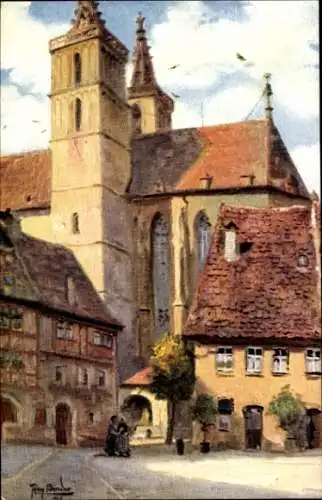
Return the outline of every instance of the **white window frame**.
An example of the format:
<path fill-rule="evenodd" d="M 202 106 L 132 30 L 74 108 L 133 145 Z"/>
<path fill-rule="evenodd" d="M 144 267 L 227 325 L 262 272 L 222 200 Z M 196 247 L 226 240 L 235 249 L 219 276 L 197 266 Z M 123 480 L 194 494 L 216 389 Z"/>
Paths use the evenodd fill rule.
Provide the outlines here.
<path fill-rule="evenodd" d="M 110 334 L 97 331 L 95 331 L 93 335 L 93 343 L 94 345 L 106 347 L 112 349 L 113 347 L 113 336 Z"/>
<path fill-rule="evenodd" d="M 272 372 L 275 374 L 284 374 L 288 373 L 289 369 L 289 350 L 286 348 L 276 348 L 273 350 L 272 361 Z"/>
<path fill-rule="evenodd" d="M 84 386 L 82 387 L 87 387 L 88 385 L 89 378 L 88 375 L 88 369 L 86 368 L 79 368 L 79 385 Z M 85 373 L 86 375 L 87 380 L 85 383 Z"/>
<path fill-rule="evenodd" d="M 231 346 L 218 346 L 216 350 L 215 356 L 216 366 L 216 371 L 219 372 L 232 372 L 233 370 L 233 350 Z M 230 366 L 226 366 L 230 364 L 232 365 Z M 223 351 L 224 352 L 219 352 L 219 351 Z"/>
<path fill-rule="evenodd" d="M 246 373 L 249 374 L 261 374 L 263 370 L 263 358 L 264 360 L 263 352 L 263 348 L 261 347 L 255 347 L 251 346 L 246 348 Z M 251 350 L 255 351 L 253 352 L 255 353 L 250 353 Z"/>
<path fill-rule="evenodd" d="M 306 349 L 305 358 L 305 369 L 307 374 L 321 374 L 321 349 L 319 348 L 308 348 Z"/>
<path fill-rule="evenodd" d="M 56 326 L 56 336 L 58 339 L 65 340 L 73 340 L 73 332 L 71 323 L 68 322 L 64 320 L 58 320 Z"/>

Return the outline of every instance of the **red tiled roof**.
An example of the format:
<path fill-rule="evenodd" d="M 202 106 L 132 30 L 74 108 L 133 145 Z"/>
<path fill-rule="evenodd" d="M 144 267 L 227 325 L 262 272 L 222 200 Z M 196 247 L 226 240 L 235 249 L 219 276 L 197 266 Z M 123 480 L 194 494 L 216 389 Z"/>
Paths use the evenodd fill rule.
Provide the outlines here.
<path fill-rule="evenodd" d="M 148 367 L 136 373 L 128 379 L 122 383 L 122 386 L 126 385 L 139 386 L 146 386 L 150 385 L 151 381 L 151 374 L 152 372 L 150 367 Z"/>
<path fill-rule="evenodd" d="M 9 208 L 12 210 L 38 208 L 46 208 L 50 206 L 51 188 L 51 152 L 48 150 L 44 150 L 4 156 L 1 156 L 0 171 L 0 209 L 5 210 Z"/>
<path fill-rule="evenodd" d="M 9 296 L 17 299 L 32 300 L 58 311 L 69 313 L 77 317 L 86 318 L 107 324 L 121 330 L 121 324 L 114 318 L 100 298 L 93 285 L 81 267 L 72 251 L 61 245 L 51 243 L 28 235 L 20 230 L 12 233 L 12 216 L 0 211 L 0 235 L 3 241 L 11 246 L 14 258 L 11 264 L 6 265 L 6 274 L 12 275 L 15 283 L 20 284 L 14 287 Z M 75 303 L 69 303 L 67 291 L 67 278 L 72 278 L 75 298 Z M 3 292 L 2 287 L 3 285 L 0 272 L 0 297 Z"/>
<path fill-rule="evenodd" d="M 199 281 L 190 312 L 184 330 L 184 336 L 197 336 L 219 337 L 229 339 L 247 338 L 298 339 L 319 339 L 321 335 L 320 275 L 320 228 L 315 225 L 320 219 L 318 214 L 311 214 L 311 207 L 295 206 L 284 208 L 270 208 L 262 209 L 222 205 L 213 237 L 207 261 Z M 238 256 L 234 262 L 228 262 L 224 256 L 224 229 L 231 223 L 236 226 L 237 247 L 244 242 L 251 242 L 251 248 Z M 301 255 L 307 256 L 308 263 L 307 267 L 301 267 L 298 260 Z"/>
<path fill-rule="evenodd" d="M 163 186 L 165 191 L 200 189 L 201 185 L 200 178 L 207 176 L 212 177 L 212 189 L 241 188 L 246 186 L 261 187 L 272 186 L 294 195 L 309 198 L 309 194 L 292 160 L 289 155 L 277 129 L 271 121 L 265 120 L 252 120 L 209 127 L 174 130 L 141 136 L 132 141 L 132 180 L 129 189 L 129 194 L 142 196 L 155 193 L 158 186 Z"/>
<path fill-rule="evenodd" d="M 293 195 L 309 198 L 309 194 L 275 126 L 267 120 L 250 120 L 242 122 L 208 127 L 173 130 L 140 136 L 132 141 L 132 179 L 128 190 L 129 194 L 143 196 L 158 192 L 161 185 L 166 193 L 178 190 L 201 189 L 200 178 L 208 175 L 213 178 L 213 188 L 221 189 L 251 186 L 249 176 L 254 175 L 252 187 L 264 187 L 273 186 Z M 17 210 L 49 207 L 51 194 L 51 151 L 44 150 L 1 157 L 0 183 L 0 209 L 8 209 Z"/>

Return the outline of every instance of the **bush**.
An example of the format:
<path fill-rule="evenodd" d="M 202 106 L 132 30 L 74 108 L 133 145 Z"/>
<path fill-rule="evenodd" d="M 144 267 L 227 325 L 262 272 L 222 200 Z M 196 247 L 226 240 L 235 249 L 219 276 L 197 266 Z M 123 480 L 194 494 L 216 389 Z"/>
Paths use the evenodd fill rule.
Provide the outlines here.
<path fill-rule="evenodd" d="M 275 415 L 278 419 L 280 428 L 286 431 L 288 437 L 292 437 L 305 411 L 305 406 L 299 395 L 294 395 L 290 389 L 290 385 L 286 385 L 281 390 L 278 395 L 274 396 L 272 401 L 269 403 L 268 414 Z"/>

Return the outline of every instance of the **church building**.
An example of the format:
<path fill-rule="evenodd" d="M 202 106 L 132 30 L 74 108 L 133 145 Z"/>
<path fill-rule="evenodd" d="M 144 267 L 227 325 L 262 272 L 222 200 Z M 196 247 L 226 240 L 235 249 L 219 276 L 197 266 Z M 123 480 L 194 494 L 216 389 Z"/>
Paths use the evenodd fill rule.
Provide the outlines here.
<path fill-rule="evenodd" d="M 172 119 L 175 103 L 159 86 L 155 75 L 142 15 L 137 16 L 132 79 L 127 89 L 125 75 L 129 51 L 105 25 L 95 1 L 78 1 L 71 29 L 66 33 L 50 41 L 51 69 L 51 138 L 48 150 L 9 155 L 1 158 L 1 210 L 11 209 L 19 215 L 24 233 L 63 245 L 72 251 L 111 313 L 125 327 L 118 337 L 118 374 L 120 384 L 147 367 L 152 346 L 166 330 L 172 334 L 182 333 L 197 281 L 209 249 L 210 237 L 222 203 L 263 208 L 310 204 L 310 196 L 286 148 L 273 120 L 271 99 L 272 91 L 268 76 L 265 83 L 265 118 L 198 128 L 172 129 Z"/>

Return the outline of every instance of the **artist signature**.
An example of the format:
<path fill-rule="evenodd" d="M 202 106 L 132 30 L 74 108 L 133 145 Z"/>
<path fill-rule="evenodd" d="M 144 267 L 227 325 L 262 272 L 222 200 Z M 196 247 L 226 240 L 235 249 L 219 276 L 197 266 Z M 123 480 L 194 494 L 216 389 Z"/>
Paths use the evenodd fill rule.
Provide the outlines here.
<path fill-rule="evenodd" d="M 51 483 L 47 483 L 45 487 L 42 487 L 35 483 L 28 484 L 31 489 L 31 500 L 35 497 L 40 496 L 42 500 L 47 496 L 51 496 L 53 500 L 62 500 L 63 497 L 68 496 L 73 496 L 74 492 L 71 487 L 64 487 L 62 476 L 60 476 L 60 486 L 55 486 Z"/>

